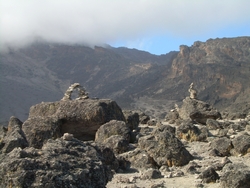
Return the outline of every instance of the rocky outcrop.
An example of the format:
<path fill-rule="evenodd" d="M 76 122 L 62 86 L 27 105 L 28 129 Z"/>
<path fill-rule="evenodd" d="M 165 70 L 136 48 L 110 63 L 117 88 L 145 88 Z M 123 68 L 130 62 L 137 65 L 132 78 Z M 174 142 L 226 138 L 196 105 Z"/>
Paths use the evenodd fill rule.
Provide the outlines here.
<path fill-rule="evenodd" d="M 68 133 L 73 134 L 74 137 L 80 140 L 94 140 L 96 132 L 100 126 L 112 120 L 117 120 L 126 121 L 120 108 L 115 101 L 110 100 L 106 99 L 92 99 L 88 98 L 83 100 L 63 100 L 55 102 L 50 102 L 42 103 L 35 105 L 30 108 L 29 118 L 23 123 L 23 130 L 30 145 L 35 147 L 40 148 L 45 141 L 50 138 L 56 138 L 61 137 L 64 133 Z"/>
<path fill-rule="evenodd" d="M 2 158 L 1 157 L 0 170 L 0 187 L 56 187 L 93 187 L 97 188 L 101 187 L 104 188 L 113 175 L 112 169 L 113 165 L 108 165 L 107 160 L 110 159 L 115 163 L 113 152 L 105 152 L 105 150 L 96 150 L 93 146 L 84 143 L 76 139 L 69 141 L 63 140 L 61 137 L 55 140 L 49 139 L 46 144 L 45 143 L 41 149 L 36 149 L 32 147 L 26 148 L 22 150 L 21 148 L 16 148 Z"/>
<path fill-rule="evenodd" d="M 5 136 L 2 139 L 2 146 L 3 144 L 2 151 L 3 153 L 7 153 L 11 152 L 14 148 L 19 148 L 17 147 L 24 148 L 28 146 L 28 141 L 27 143 L 26 137 L 23 132 L 22 129 L 22 122 L 17 118 L 13 116 L 10 119 L 8 126 L 8 131 L 7 131 Z"/>
<path fill-rule="evenodd" d="M 152 133 L 151 135 L 146 136 L 139 138 L 138 145 L 139 143 L 139 148 L 146 151 L 154 160 L 158 166 L 166 165 L 171 167 L 172 166 L 181 166 L 186 164 L 191 160 L 193 159 L 192 155 L 186 150 L 182 143 L 179 139 L 175 137 L 175 135 L 166 129 L 156 128 Z"/>
<path fill-rule="evenodd" d="M 190 98 L 191 97 L 186 97 L 183 101 L 181 108 L 179 110 L 179 116 L 181 119 L 188 120 L 193 120 L 197 122 L 197 123 L 206 124 L 207 119 L 216 119 L 221 118 L 221 114 L 215 109 L 210 106 L 209 104 L 199 100 Z"/>

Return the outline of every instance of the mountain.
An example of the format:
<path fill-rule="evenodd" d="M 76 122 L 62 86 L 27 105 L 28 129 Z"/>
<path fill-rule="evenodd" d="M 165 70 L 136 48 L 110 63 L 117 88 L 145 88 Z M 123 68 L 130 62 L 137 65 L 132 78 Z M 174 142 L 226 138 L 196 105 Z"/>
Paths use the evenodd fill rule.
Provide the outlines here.
<path fill-rule="evenodd" d="M 113 99 L 123 108 L 140 108 L 144 110 L 143 105 L 154 105 L 153 108 L 158 108 L 158 112 L 165 112 L 163 107 L 167 105 L 168 101 L 178 102 L 185 98 L 188 94 L 189 85 L 193 82 L 198 92 L 198 98 L 206 101 L 220 109 L 236 109 L 241 111 L 245 111 L 249 110 L 250 76 L 250 37 L 238 37 L 236 38 L 210 39 L 205 42 L 196 42 L 190 47 L 181 44 L 179 53 L 174 51 L 160 56 L 151 54 L 140 50 L 124 48 L 114 48 L 110 46 L 89 48 L 85 46 L 77 45 L 58 44 L 45 42 L 35 42 L 31 45 L 17 50 L 11 49 L 7 52 L 1 53 L 0 66 L 0 82 L 1 86 L 0 115 L 0 122 L 7 121 L 12 114 L 24 121 L 27 117 L 30 106 L 41 102 L 60 100 L 70 84 L 77 82 L 84 86 L 89 93 L 89 97 L 108 98 Z"/>

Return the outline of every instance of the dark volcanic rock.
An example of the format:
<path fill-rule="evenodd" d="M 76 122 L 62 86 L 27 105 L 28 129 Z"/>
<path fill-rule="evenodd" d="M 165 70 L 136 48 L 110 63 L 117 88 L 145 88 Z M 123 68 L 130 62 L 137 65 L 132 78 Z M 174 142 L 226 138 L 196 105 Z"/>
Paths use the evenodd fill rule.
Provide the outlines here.
<path fill-rule="evenodd" d="M 131 131 L 133 130 L 137 130 L 140 120 L 139 119 L 139 114 L 137 112 L 133 111 L 130 111 L 126 110 L 128 111 L 123 111 L 123 113 L 125 117 L 126 123 L 129 127 L 131 130 Z"/>
<path fill-rule="evenodd" d="M 219 177 L 219 176 L 216 172 L 212 167 L 209 167 L 209 168 L 203 171 L 199 176 L 199 178 L 201 178 L 203 183 L 211 183 L 211 182 L 215 183 L 217 179 L 218 181 Z"/>
<path fill-rule="evenodd" d="M 234 147 L 234 151 L 236 151 L 236 154 L 241 154 L 243 155 L 250 152 L 250 135 L 246 134 L 242 135 L 241 135 L 235 138 L 232 142 L 232 143 Z"/>
<path fill-rule="evenodd" d="M 106 165 L 101 154 L 95 148 L 76 139 L 70 141 L 66 141 L 60 138 L 59 139 L 53 140 L 49 139 L 46 144 L 43 145 L 42 149 L 38 149 L 26 148 L 22 150 L 21 148 L 16 148 L 10 153 L 6 154 L 5 158 L 1 160 L 0 167 L 0 187 L 19 187 L 23 188 L 28 187 L 77 187 L 82 187 L 86 188 L 91 187 L 99 188 L 100 187 L 104 188 L 108 181 L 112 178 L 113 174 L 110 166 Z M 112 156 L 108 156 L 106 157 L 112 158 Z"/>
<path fill-rule="evenodd" d="M 233 147 L 231 140 L 225 137 L 221 137 L 223 138 L 218 138 L 214 139 L 211 143 L 211 148 L 214 149 L 219 152 L 219 156 L 226 156 L 230 155 L 230 151 Z"/>
<path fill-rule="evenodd" d="M 82 100 L 72 100 L 53 102 L 40 103 L 30 108 L 29 118 L 24 122 L 23 126 L 23 130 L 25 134 L 30 145 L 37 147 L 41 147 L 43 142 L 50 138 L 56 138 L 60 137 L 64 133 L 71 133 L 76 138 L 80 140 L 94 140 L 95 134 L 98 128 L 105 123 L 111 120 L 118 120 L 125 121 L 123 114 L 119 106 L 114 101 L 106 99 L 86 99 Z"/>
<path fill-rule="evenodd" d="M 3 145 L 2 152 L 7 153 L 11 152 L 14 148 L 21 147 L 19 148 L 24 148 L 28 146 L 28 143 L 24 134 L 22 130 L 22 122 L 18 119 L 13 116 L 10 119 L 8 126 L 8 130 L 5 137 L 4 137 L 2 141 Z"/>
<path fill-rule="evenodd" d="M 204 127 L 200 129 L 196 126 L 190 121 L 183 121 L 179 127 L 177 127 L 176 134 L 179 139 L 183 139 L 189 141 L 206 141 L 208 134 L 208 130 Z"/>
<path fill-rule="evenodd" d="M 187 151 L 181 141 L 177 138 L 176 138 L 174 134 L 170 132 L 166 129 L 156 128 L 152 133 L 151 135 L 146 136 L 139 138 L 138 145 L 139 143 L 139 148 L 146 151 L 154 160 L 157 164 L 159 166 L 165 165 L 170 166 L 181 166 L 186 164 L 191 160 L 193 159 L 192 155 Z"/>
<path fill-rule="evenodd" d="M 207 119 L 206 123 L 206 127 L 210 130 L 222 129 L 223 128 L 222 125 L 219 125 L 221 124 L 217 121 L 213 119 Z"/>
<path fill-rule="evenodd" d="M 181 119 L 188 120 L 192 119 L 193 120 L 197 122 L 202 124 L 206 124 L 207 119 L 217 119 L 221 117 L 221 114 L 216 110 L 212 108 L 209 104 L 199 100 L 195 99 L 191 99 L 190 97 L 186 97 L 183 101 L 182 107 L 179 110 L 179 115 Z"/>
<path fill-rule="evenodd" d="M 240 163 L 232 163 L 225 165 L 225 166 L 222 170 L 222 174 L 220 180 L 220 186 L 223 188 L 249 188 L 250 186 L 250 168 Z"/>

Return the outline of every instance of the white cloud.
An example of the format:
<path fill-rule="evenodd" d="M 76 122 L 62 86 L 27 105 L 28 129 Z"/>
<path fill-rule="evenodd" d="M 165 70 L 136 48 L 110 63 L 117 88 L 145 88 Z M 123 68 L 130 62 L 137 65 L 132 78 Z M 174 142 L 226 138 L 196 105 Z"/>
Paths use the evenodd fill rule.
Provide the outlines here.
<path fill-rule="evenodd" d="M 139 41 L 143 38 L 154 33 L 163 35 L 169 33 L 176 36 L 185 37 L 198 35 L 209 32 L 224 26 L 250 23 L 250 0 L 244 0 L 174 0 L 83 0 L 1 0 L 1 30 L 0 35 L 2 45 L 9 43 L 10 44 L 20 45 L 32 41 L 34 37 L 39 36 L 49 41 L 78 43 L 99 44 L 113 42 L 117 40 Z"/>

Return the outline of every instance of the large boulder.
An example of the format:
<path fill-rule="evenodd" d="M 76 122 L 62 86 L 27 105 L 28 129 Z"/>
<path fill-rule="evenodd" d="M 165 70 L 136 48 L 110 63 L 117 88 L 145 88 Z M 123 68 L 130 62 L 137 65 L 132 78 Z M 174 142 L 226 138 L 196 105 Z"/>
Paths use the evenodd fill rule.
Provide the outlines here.
<path fill-rule="evenodd" d="M 250 186 L 250 168 L 247 166 L 241 163 L 230 163 L 226 165 L 223 167 L 220 180 L 220 186 L 223 188 L 249 188 Z"/>
<path fill-rule="evenodd" d="M 41 149 L 36 149 L 32 147 L 26 148 L 22 150 L 21 148 L 16 148 L 6 155 L 1 161 L 0 166 L 0 187 L 18 187 L 23 188 L 28 187 L 32 188 L 37 187 L 53 187 L 57 188 L 64 187 L 93 187 L 104 188 L 109 180 L 110 181 L 113 175 L 111 163 L 115 163 L 114 153 L 104 150 L 97 150 L 92 146 L 90 144 L 84 143 L 76 139 L 72 139 L 71 141 L 67 141 L 61 138 L 54 140 L 50 139 L 46 142 Z M 110 163 L 110 165 L 106 164 Z"/>
<path fill-rule="evenodd" d="M 186 164 L 191 160 L 193 159 L 193 157 L 185 148 L 181 141 L 177 138 L 176 138 L 174 134 L 168 130 L 168 127 L 162 128 L 164 127 L 159 127 L 161 128 L 155 128 L 153 132 L 150 135 L 141 137 L 138 142 L 140 150 L 145 150 L 149 155 L 155 161 L 158 166 L 166 165 L 171 167 L 172 166 L 182 166 Z"/>
<path fill-rule="evenodd" d="M 69 133 L 74 135 L 74 137 L 80 140 L 94 140 L 96 132 L 100 126 L 112 120 L 118 120 L 125 121 L 125 119 L 121 109 L 116 102 L 111 100 L 105 99 L 92 99 L 88 98 L 83 100 L 63 100 L 55 102 L 50 102 L 42 103 L 35 105 L 30 108 L 29 118 L 24 122 L 23 126 L 23 130 L 25 134 L 30 145 L 36 147 L 40 148 L 46 140 L 50 138 L 57 138 L 61 136 L 65 133 Z M 39 144 L 35 144 L 38 140 Z"/>
<path fill-rule="evenodd" d="M 217 138 L 211 141 L 211 148 L 216 151 L 217 151 L 219 156 L 228 156 L 230 155 L 230 151 L 233 147 L 231 140 L 225 137 L 221 137 L 223 138 Z"/>
<path fill-rule="evenodd" d="M 3 146 L 2 151 L 3 153 L 7 153 L 11 152 L 14 148 L 21 147 L 19 148 L 24 148 L 28 146 L 28 143 L 24 134 L 22 130 L 22 122 L 17 118 L 13 116 L 10 119 L 8 126 L 8 130 L 5 137 L 2 140 Z"/>
<path fill-rule="evenodd" d="M 179 117 L 184 120 L 193 120 L 197 122 L 202 124 L 206 124 L 207 119 L 216 119 L 221 118 L 221 114 L 215 109 L 210 106 L 209 104 L 199 100 L 188 97 L 186 97 L 183 101 L 183 103 L 181 107 L 178 111 L 179 113 Z"/>
<path fill-rule="evenodd" d="M 240 155 L 245 155 L 245 154 L 250 152 L 250 135 L 246 134 L 242 134 L 244 135 L 241 135 L 235 138 L 232 142 L 232 143 L 234 147 L 234 153 L 237 155 L 242 154 Z"/>

